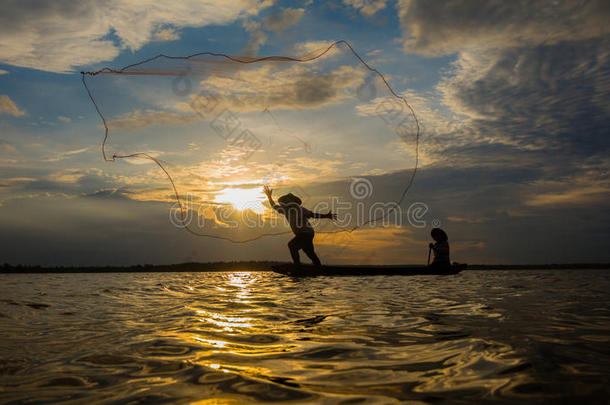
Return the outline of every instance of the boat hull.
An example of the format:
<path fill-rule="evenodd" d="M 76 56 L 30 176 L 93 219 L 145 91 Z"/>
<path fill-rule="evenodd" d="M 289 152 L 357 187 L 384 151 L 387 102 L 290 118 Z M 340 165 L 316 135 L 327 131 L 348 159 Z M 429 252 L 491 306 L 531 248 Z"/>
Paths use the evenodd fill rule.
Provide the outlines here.
<path fill-rule="evenodd" d="M 380 275 L 389 276 L 440 275 L 453 275 L 458 273 L 467 268 L 467 264 L 459 264 L 455 263 L 446 269 L 431 268 L 424 266 L 364 266 L 360 265 L 348 266 L 324 266 L 318 267 L 311 265 L 304 265 L 284 264 L 271 266 L 274 272 L 295 277 L 328 276 L 376 276 Z"/>

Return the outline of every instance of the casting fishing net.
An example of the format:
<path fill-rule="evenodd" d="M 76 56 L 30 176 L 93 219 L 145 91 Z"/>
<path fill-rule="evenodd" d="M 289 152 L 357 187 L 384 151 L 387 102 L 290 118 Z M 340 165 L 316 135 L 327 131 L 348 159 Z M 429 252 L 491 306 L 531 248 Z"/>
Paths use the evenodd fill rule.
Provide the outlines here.
<path fill-rule="evenodd" d="M 316 232 L 338 233 L 371 227 L 395 225 L 402 222 L 406 194 L 413 181 L 417 167 L 419 127 L 416 117 L 406 99 L 391 88 L 386 78 L 362 59 L 347 42 L 340 41 L 296 56 L 246 57 L 206 52 L 186 57 L 159 56 L 119 69 L 106 68 L 96 72 L 83 72 L 83 83 L 102 121 L 103 136 L 102 151 L 105 160 L 121 165 L 121 184 L 116 184 L 123 194 L 134 200 L 170 203 L 169 222 L 194 234 L 240 242 L 290 232 L 287 222 L 270 207 L 262 191 L 265 184 L 272 188 L 275 200 L 287 192 L 297 195 L 308 209 L 324 213 L 330 210 L 338 214 L 337 220 L 312 220 Z"/>

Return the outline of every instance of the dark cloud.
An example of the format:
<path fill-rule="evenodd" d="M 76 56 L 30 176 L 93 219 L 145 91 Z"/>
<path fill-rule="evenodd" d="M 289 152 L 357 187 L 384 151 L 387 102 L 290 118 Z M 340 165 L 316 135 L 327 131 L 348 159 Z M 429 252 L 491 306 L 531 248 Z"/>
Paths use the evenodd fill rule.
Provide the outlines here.
<path fill-rule="evenodd" d="M 456 195 L 471 194 L 479 200 L 466 199 L 473 210 L 486 206 L 494 208 L 482 217 L 501 220 L 500 212 L 512 212 L 510 219 L 523 214 L 542 222 L 551 220 L 542 210 L 551 208 L 555 215 L 575 214 L 575 206 L 588 206 L 595 215 L 604 216 L 602 206 L 610 201 L 610 181 L 607 156 L 610 143 L 607 134 L 610 122 L 610 33 L 607 22 L 610 16 L 610 5 L 604 1 L 569 1 L 515 2 L 462 0 L 447 2 L 412 1 L 399 2 L 401 23 L 405 36 L 405 50 L 426 55 L 455 54 L 455 61 L 437 87 L 441 103 L 450 110 L 446 125 L 423 118 L 422 150 L 434 167 L 442 167 L 453 182 L 455 173 L 466 169 L 468 182 L 447 184 L 437 177 L 438 187 Z M 454 218 L 466 217 L 467 208 L 451 201 L 450 206 L 459 212 Z M 421 171 L 416 182 L 423 181 Z"/>
<path fill-rule="evenodd" d="M 607 198 L 600 193 L 587 200 L 573 198 L 580 188 L 587 187 L 586 178 L 592 176 L 588 169 L 568 167 L 552 172 L 541 171 L 539 163 L 542 158 L 539 151 L 529 151 L 522 165 L 423 168 L 419 170 L 414 183 L 402 205 L 404 236 L 411 239 L 402 244 L 405 254 L 412 254 L 417 242 L 429 240 L 429 232 L 434 219 L 450 234 L 454 259 L 473 263 L 530 263 L 606 261 L 610 258 L 604 245 L 610 234 L 605 224 L 610 220 Z M 399 195 L 410 175 L 409 171 L 368 177 L 373 186 L 372 201 L 391 201 Z M 314 202 L 329 195 L 339 196 L 343 201 L 349 200 L 348 185 L 342 182 L 304 186 Z M 409 207 L 413 204 L 423 204 L 428 208 L 423 218 L 427 226 L 420 229 L 409 224 Z M 542 205 L 527 204 L 532 198 L 549 196 L 557 186 L 568 198 L 550 198 Z M 592 247 L 592 255 L 584 257 L 582 251 L 588 251 Z M 557 179 L 555 182 L 540 180 L 547 177 Z M 608 172 L 597 175 L 608 177 Z"/>
<path fill-rule="evenodd" d="M 471 117 L 473 126 L 478 133 L 487 135 L 490 140 L 517 145 L 523 148 L 548 148 L 581 156 L 605 151 L 610 144 L 606 135 L 610 122 L 610 112 L 607 106 L 610 100 L 609 71 L 610 62 L 609 41 L 597 39 L 593 40 L 566 42 L 551 46 L 543 45 L 525 48 L 511 48 L 496 52 L 492 58 L 484 58 L 489 64 L 473 63 L 464 57 L 458 58 L 454 75 L 447 78 L 439 86 L 447 103 L 457 112 Z"/>
<path fill-rule="evenodd" d="M 279 12 L 274 13 L 262 19 L 264 25 L 267 29 L 280 33 L 289 27 L 297 23 L 301 20 L 305 13 L 305 9 L 302 8 L 294 9 L 287 8 Z"/>
<path fill-rule="evenodd" d="M 605 1 L 560 1 L 531 3 L 522 1 L 478 1 L 466 0 L 437 3 L 413 0 L 400 2 L 401 22 L 408 33 L 406 43 L 407 49 L 422 53 L 458 53 L 452 68 L 438 86 L 445 104 L 460 117 L 464 126 L 454 134 L 453 142 L 447 142 L 447 146 L 454 146 L 457 140 L 469 139 L 488 144 L 498 143 L 525 150 L 547 148 L 566 156 L 587 156 L 607 150 L 609 143 L 605 134 L 610 122 L 610 33 L 607 22 L 610 16 L 610 6 Z"/>
<path fill-rule="evenodd" d="M 438 55 L 459 52 L 470 49 L 488 49 L 540 44 L 555 44 L 560 42 L 595 38 L 609 33 L 610 5 L 605 0 L 587 1 L 563 0 L 549 0 L 532 2 L 525 0 L 506 1 L 500 0 L 455 0 L 451 1 L 401 0 L 398 5 L 400 20 L 404 33 L 405 49 L 410 52 L 415 52 L 426 55 Z"/>

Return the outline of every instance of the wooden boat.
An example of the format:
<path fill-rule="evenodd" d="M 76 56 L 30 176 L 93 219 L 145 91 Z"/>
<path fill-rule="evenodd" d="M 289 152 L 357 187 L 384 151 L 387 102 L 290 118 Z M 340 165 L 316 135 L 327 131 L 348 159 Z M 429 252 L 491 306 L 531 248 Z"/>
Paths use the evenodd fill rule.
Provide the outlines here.
<path fill-rule="evenodd" d="M 467 264 L 453 263 L 450 267 L 444 268 L 431 268 L 426 266 L 408 265 L 351 265 L 337 266 L 331 265 L 318 267 L 311 265 L 296 265 L 288 264 L 273 265 L 272 269 L 274 272 L 295 277 L 326 276 L 373 276 L 380 275 L 403 276 L 426 275 L 454 275 L 467 268 Z"/>

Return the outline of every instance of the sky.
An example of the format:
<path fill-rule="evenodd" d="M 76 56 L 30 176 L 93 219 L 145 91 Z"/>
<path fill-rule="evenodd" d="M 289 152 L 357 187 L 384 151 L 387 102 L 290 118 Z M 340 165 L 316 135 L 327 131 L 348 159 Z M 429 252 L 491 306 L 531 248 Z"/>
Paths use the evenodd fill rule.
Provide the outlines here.
<path fill-rule="evenodd" d="M 87 1 L 2 1 L 0 8 L 0 263 L 45 265 L 119 265 L 244 260 L 289 260 L 287 224 L 273 213 L 260 190 L 265 183 L 275 189 L 274 197 L 290 191 L 301 196 L 306 207 L 323 212 L 349 205 L 338 222 L 316 222 L 316 246 L 323 263 L 425 263 L 431 227 L 440 226 L 449 234 L 452 260 L 471 263 L 549 263 L 610 262 L 610 163 L 608 131 L 610 120 L 610 6 L 605 1 L 454 1 L 404 0 L 283 1 L 267 0 L 154 2 L 123 0 Z M 85 78 L 110 130 L 103 158 L 104 126 L 81 80 L 81 71 L 116 70 L 158 55 L 185 56 L 200 52 L 244 56 L 321 56 L 310 62 L 264 61 L 246 64 L 208 55 L 191 62 L 161 59 L 129 69 L 130 74 L 105 74 Z M 217 125 L 227 115 L 252 137 L 245 146 Z M 383 210 L 398 201 L 397 216 L 345 232 L 375 217 L 370 208 L 377 204 Z M 400 131 L 395 117 L 379 111 L 386 102 L 400 103 Z M 112 159 L 112 155 L 146 153 L 168 171 L 146 158 Z M 183 204 L 192 203 L 191 211 L 179 211 L 169 175 Z M 200 109 L 213 93 L 216 109 Z M 182 212 L 192 219 L 187 232 Z M 244 216 L 258 224 L 246 228 Z"/>

